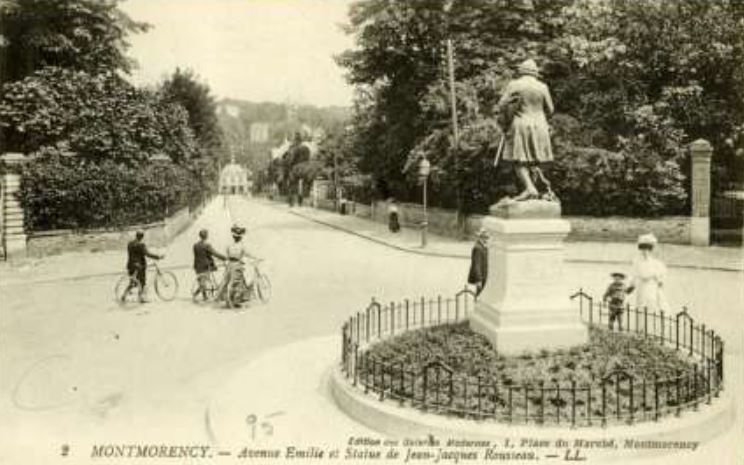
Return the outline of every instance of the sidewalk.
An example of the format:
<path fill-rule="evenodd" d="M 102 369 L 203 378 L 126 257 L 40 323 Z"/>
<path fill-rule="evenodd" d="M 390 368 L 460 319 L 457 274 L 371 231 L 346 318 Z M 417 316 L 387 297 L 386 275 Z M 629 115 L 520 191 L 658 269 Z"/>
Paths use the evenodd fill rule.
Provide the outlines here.
<path fill-rule="evenodd" d="M 429 233 L 427 248 L 421 248 L 421 231 L 416 229 L 404 228 L 398 233 L 392 233 L 388 230 L 387 225 L 351 215 L 343 215 L 310 207 L 290 207 L 274 202 L 263 200 L 279 208 L 283 208 L 295 215 L 360 237 L 396 249 L 417 254 L 455 258 L 469 259 L 472 245 L 471 241 L 462 241 Z M 683 246 L 685 245 L 659 244 L 656 256 L 671 267 L 740 272 L 744 271 L 744 249 L 738 248 Z M 637 252 L 636 245 L 632 243 L 608 242 L 566 242 L 566 262 L 593 263 L 629 264 Z"/>
<path fill-rule="evenodd" d="M 123 247 L 121 250 L 111 250 L 95 253 L 83 251 L 36 258 L 22 258 L 0 263 L 0 288 L 8 285 L 39 283 L 69 279 L 84 279 L 96 276 L 115 276 L 124 272 L 126 261 L 126 251 Z M 153 251 L 164 252 L 166 256 L 159 265 L 166 269 L 175 269 L 190 268 L 192 265 L 191 244 L 196 241 L 196 230 L 208 226 L 214 232 L 212 240 L 216 240 L 221 230 L 212 225 L 230 224 L 229 213 L 223 208 L 221 198 L 214 198 L 204 209 L 198 218 L 185 230 L 173 239 L 171 243 L 164 248 L 152 247 Z"/>

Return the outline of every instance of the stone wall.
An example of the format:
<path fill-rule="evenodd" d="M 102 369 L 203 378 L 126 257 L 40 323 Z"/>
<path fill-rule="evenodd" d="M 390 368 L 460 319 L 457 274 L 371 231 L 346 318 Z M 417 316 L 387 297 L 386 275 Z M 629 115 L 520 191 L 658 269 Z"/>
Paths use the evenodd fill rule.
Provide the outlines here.
<path fill-rule="evenodd" d="M 450 210 L 438 208 L 427 208 L 428 224 L 428 230 L 432 233 L 450 237 L 459 237 L 459 231 L 455 212 Z M 421 204 L 398 203 L 399 219 L 402 227 L 414 228 L 416 229 L 420 228 L 423 221 L 423 208 Z M 370 218 L 378 222 L 387 223 L 388 219 L 388 209 L 389 203 L 385 201 L 376 201 L 371 208 Z"/>
<path fill-rule="evenodd" d="M 689 217 L 666 217 L 654 219 L 619 217 L 598 218 L 592 217 L 564 217 L 570 221 L 572 230 L 567 240 L 629 242 L 637 240 L 639 235 L 651 232 L 657 237 L 659 241 L 665 243 L 690 245 L 691 241 L 691 222 Z"/>
<path fill-rule="evenodd" d="M 164 231 L 165 237 L 168 242 L 187 228 L 192 222 L 192 215 L 188 207 L 176 212 L 165 220 Z"/>
<path fill-rule="evenodd" d="M 353 215 L 364 218 L 371 218 L 372 214 L 372 206 L 348 200 L 345 203 L 346 214 Z M 337 211 L 335 201 L 330 199 L 317 199 L 317 208 L 324 210 L 333 212 Z"/>
<path fill-rule="evenodd" d="M 352 210 L 353 214 L 356 216 L 370 219 L 372 216 L 372 206 L 356 202 L 355 201 Z"/>
<path fill-rule="evenodd" d="M 335 202 L 330 199 L 326 199 L 320 198 L 316 200 L 316 208 L 317 208 L 329 211 L 335 211 Z"/>
<path fill-rule="evenodd" d="M 187 207 L 178 211 L 164 221 L 155 223 L 136 225 L 121 229 L 108 229 L 102 228 L 82 231 L 64 230 L 57 230 L 32 233 L 28 238 L 26 246 L 26 255 L 32 257 L 39 257 L 71 252 L 96 252 L 108 250 L 124 249 L 127 243 L 134 238 L 135 232 L 139 229 L 144 230 L 146 243 L 152 247 L 165 247 L 179 234 L 188 228 L 201 211 L 199 209 L 191 213 Z"/>
<path fill-rule="evenodd" d="M 652 232 L 657 236 L 660 242 L 678 244 L 691 244 L 690 217 L 679 216 L 651 219 L 619 217 L 600 218 L 577 216 L 563 217 L 570 222 L 572 230 L 567 240 L 633 242 L 641 234 Z M 465 233 L 461 234 L 454 211 L 436 208 L 428 208 L 429 232 L 449 237 L 472 239 L 480 226 L 483 215 L 470 215 L 465 220 Z M 423 207 L 418 204 L 399 203 L 399 216 L 403 227 L 419 228 L 423 217 Z M 370 218 L 377 222 L 386 223 L 388 219 L 388 201 L 378 201 L 373 204 Z"/>

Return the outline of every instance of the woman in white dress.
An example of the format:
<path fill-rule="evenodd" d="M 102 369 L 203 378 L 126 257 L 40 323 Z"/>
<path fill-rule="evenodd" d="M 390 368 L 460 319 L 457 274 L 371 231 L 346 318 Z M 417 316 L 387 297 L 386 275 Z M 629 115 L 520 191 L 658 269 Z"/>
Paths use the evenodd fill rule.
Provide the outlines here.
<path fill-rule="evenodd" d="M 243 278 L 247 287 L 250 288 L 253 284 L 254 277 L 251 269 L 245 267 L 245 259 L 250 259 L 255 260 L 258 258 L 251 254 L 242 239 L 246 232 L 246 228 L 235 225 L 231 228 L 233 239 L 233 243 L 228 246 L 226 252 L 227 261 L 226 270 L 226 274 L 221 288 L 219 294 L 221 300 L 226 300 L 226 295 L 228 284 L 233 280 Z"/>
<path fill-rule="evenodd" d="M 663 287 L 666 276 L 667 269 L 663 262 L 653 256 L 653 250 L 658 241 L 653 234 L 644 234 L 639 237 L 638 242 L 639 256 L 633 260 L 632 271 L 631 275 L 632 279 L 631 285 L 636 293 L 636 304 L 639 309 L 647 308 L 649 312 L 668 311 L 669 307 L 665 295 Z"/>

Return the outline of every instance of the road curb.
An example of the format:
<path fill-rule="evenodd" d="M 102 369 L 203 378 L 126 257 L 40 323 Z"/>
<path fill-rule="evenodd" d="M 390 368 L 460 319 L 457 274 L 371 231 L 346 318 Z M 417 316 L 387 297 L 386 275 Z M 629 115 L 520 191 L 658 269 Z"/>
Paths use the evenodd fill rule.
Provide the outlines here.
<path fill-rule="evenodd" d="M 445 258 L 468 259 L 471 257 L 467 254 L 450 254 L 432 251 L 426 251 L 400 246 L 385 240 L 362 233 L 349 228 L 315 218 L 309 215 L 303 214 L 299 212 L 290 210 L 288 213 L 302 218 L 370 241 L 401 251 L 419 255 Z M 743 273 L 744 269 L 722 266 L 715 266 L 672 263 L 668 263 L 666 267 L 671 268 Z M 631 264 L 632 260 L 593 259 L 577 258 L 566 258 L 565 261 L 571 263 L 602 264 L 627 265 Z"/>
<path fill-rule="evenodd" d="M 78 281 L 102 277 L 113 277 L 125 274 L 123 267 L 119 269 L 103 268 L 97 272 L 82 274 L 62 276 L 43 277 L 39 279 L 34 279 L 28 275 L 27 279 L 8 279 L 14 266 L 5 261 L 5 266 L 11 269 L 1 270 L 4 272 L 0 276 L 0 288 L 16 286 L 47 284 L 58 282 L 74 281 Z M 167 245 L 162 248 L 168 249 L 176 240 L 189 232 L 195 229 L 195 225 L 204 218 L 206 207 L 201 209 L 197 216 L 191 221 L 189 225 L 173 237 Z M 193 266 L 190 261 L 179 260 L 166 266 L 161 266 L 161 270 L 169 270 L 171 271 L 189 269 Z M 118 255 L 116 250 L 108 250 L 103 253 L 116 254 L 110 258 L 113 260 L 121 261 L 122 257 Z M 82 257 L 92 252 L 76 252 Z M 228 212 L 228 221 L 231 220 L 230 211 Z M 216 197 L 210 202 L 217 202 Z M 231 225 L 231 221 L 227 222 Z"/>
<path fill-rule="evenodd" d="M 450 254 L 432 251 L 424 251 L 397 245 L 387 241 L 368 235 L 361 233 L 352 229 L 341 226 L 328 222 L 294 211 L 289 211 L 289 213 L 307 220 L 359 237 L 397 250 L 424 256 L 428 256 L 444 258 L 469 259 L 469 255 L 459 254 Z"/>

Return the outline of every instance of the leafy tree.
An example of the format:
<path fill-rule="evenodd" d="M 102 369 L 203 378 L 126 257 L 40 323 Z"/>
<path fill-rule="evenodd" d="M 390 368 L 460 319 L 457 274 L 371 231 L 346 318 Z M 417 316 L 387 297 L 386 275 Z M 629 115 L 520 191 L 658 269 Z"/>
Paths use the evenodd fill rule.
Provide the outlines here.
<path fill-rule="evenodd" d="M 311 153 L 304 140 L 300 132 L 296 132 L 292 143 L 286 152 L 281 158 L 281 162 L 276 165 L 279 170 L 278 180 L 282 180 L 284 192 L 293 192 L 297 187 L 297 183 L 299 179 L 303 179 L 306 183 L 311 181 L 317 172 L 318 166 L 314 163 L 310 164 L 311 160 Z"/>
<path fill-rule="evenodd" d="M 118 8 L 119 0 L 4 0 L 0 5 L 0 20 L 2 24 L 7 68 L 1 80 L 13 81 L 21 79 L 46 66 L 52 66 L 82 70 L 92 73 L 117 70 L 127 72 L 132 68 L 132 62 L 125 54 L 128 45 L 126 38 L 129 33 L 143 32 L 149 28 L 146 24 L 134 21 Z"/>
<path fill-rule="evenodd" d="M 354 135 L 351 130 L 344 128 L 338 128 L 336 131 L 332 132 L 320 143 L 318 157 L 322 166 L 322 173 L 328 179 L 336 181 L 360 173 L 357 166 L 358 160 L 355 155 L 354 146 Z"/>
<path fill-rule="evenodd" d="M 623 135 L 635 130 L 649 131 L 648 116 L 633 114 L 636 109 L 647 106 L 658 119 L 651 122 L 671 124 L 683 130 L 691 137 L 711 137 L 710 131 L 729 137 L 734 121 L 741 121 L 744 110 L 744 37 L 741 32 L 744 25 L 744 4 L 739 1 L 720 0 L 712 2 L 693 0 L 667 1 L 609 0 L 599 2 L 576 0 L 575 5 L 565 10 L 567 33 L 557 44 L 557 54 L 573 79 L 565 81 L 555 92 L 567 105 L 573 115 L 581 114 L 585 124 Z"/>
<path fill-rule="evenodd" d="M 649 217 L 665 214 L 684 214 L 687 195 L 683 187 L 683 175 L 678 164 L 673 160 L 666 159 L 646 141 L 632 138 L 622 139 L 619 151 L 610 151 L 599 148 L 586 148 L 569 145 L 562 146 L 556 152 L 557 159 L 550 173 L 566 214 L 603 216 L 619 215 Z"/>
<path fill-rule="evenodd" d="M 422 145 L 434 141 L 439 151 L 433 171 L 433 196 L 435 203 L 451 198 L 456 185 L 466 183 L 467 172 L 477 170 L 478 161 L 455 151 L 449 151 L 442 137 L 448 137 L 449 113 L 448 96 L 445 84 L 445 65 L 444 46 L 448 37 L 455 43 L 459 105 L 471 105 L 471 116 L 488 115 L 490 102 L 480 107 L 474 85 L 461 84 L 471 80 L 481 82 L 480 94 L 490 94 L 491 100 L 499 95 L 489 86 L 508 77 L 508 68 L 529 56 L 542 55 L 548 41 L 559 35 L 562 25 L 560 10 L 570 1 L 530 1 L 478 0 L 463 2 L 416 0 L 409 2 L 397 2 L 385 0 L 361 0 L 352 4 L 347 31 L 356 38 L 356 48 L 338 56 L 338 62 L 347 69 L 349 82 L 358 86 L 355 123 L 361 170 L 374 174 L 379 189 L 405 199 L 419 194 L 407 171 L 412 165 L 411 154 L 426 150 Z M 463 172 L 454 172 L 456 154 L 465 161 L 472 159 L 475 165 L 458 164 Z M 464 102 L 460 93 L 469 90 L 473 98 Z"/>
<path fill-rule="evenodd" d="M 164 102 L 181 105 L 186 111 L 188 115 L 188 123 L 200 148 L 208 153 L 217 150 L 221 145 L 221 131 L 217 117 L 215 101 L 207 84 L 199 82 L 192 71 L 178 69 L 160 85 L 160 92 Z"/>
<path fill-rule="evenodd" d="M 681 191 L 689 165 L 684 148 L 691 140 L 704 136 L 715 144 L 717 172 L 739 172 L 744 165 L 744 3 L 734 0 L 669 2 L 662 0 L 602 0 L 522 1 L 478 0 L 471 2 L 361 0 L 352 5 L 348 30 L 356 38 L 356 47 L 338 58 L 358 90 L 353 123 L 360 170 L 374 174 L 379 188 L 405 198 L 414 196 L 415 162 L 425 154 L 432 162 L 432 203 L 452 206 L 456 191 L 463 192 L 466 211 L 479 211 L 512 188 L 501 170 L 494 170 L 490 163 L 501 135 L 492 110 L 515 64 L 528 57 L 537 59 L 554 95 L 558 112 L 552 121 L 556 134 L 557 157 L 575 170 L 573 174 L 555 170 L 563 179 L 600 176 L 588 167 L 610 153 L 625 160 L 612 166 L 622 171 L 616 181 L 588 182 L 597 189 L 597 198 L 607 199 L 600 187 L 622 181 L 614 187 L 631 192 L 641 188 L 639 178 L 660 191 L 648 197 L 647 209 L 631 202 L 587 209 L 595 214 L 632 211 L 651 214 L 673 213 L 685 208 L 686 195 Z M 454 147 L 449 119 L 449 88 L 445 80 L 442 45 L 447 37 L 454 43 L 457 107 L 461 127 L 460 146 Z M 631 147 L 644 154 L 655 166 L 639 171 Z M 564 202 L 583 202 L 568 186 L 563 193 Z"/>
<path fill-rule="evenodd" d="M 163 153 L 176 163 L 185 163 L 194 156 L 196 149 L 193 135 L 187 124 L 187 116 L 182 107 L 162 101 L 153 93 L 135 88 L 114 73 L 91 75 L 83 71 L 47 67 L 24 79 L 4 86 L 0 99 L 0 124 L 7 129 L 8 143 L 11 148 L 30 154 L 43 147 L 58 146 L 89 160 L 112 160 L 118 163 L 135 164 L 145 162 L 155 155 Z"/>
<path fill-rule="evenodd" d="M 160 94 L 131 86 L 122 76 L 131 69 L 132 62 L 126 55 L 128 33 L 146 31 L 147 25 L 133 21 L 118 9 L 119 0 L 8 0 L 0 4 L 0 19 L 3 33 L 0 37 L 0 142 L 1 148 L 20 151 L 31 155 L 32 160 L 25 168 L 20 196 L 27 213 L 26 222 L 30 230 L 122 225 L 162 218 L 169 208 L 177 208 L 200 201 L 216 178 L 214 167 L 202 163 L 196 157 L 198 147 L 189 124 L 189 115 L 183 107 Z M 172 163 L 154 163 L 153 159 L 164 154 Z"/>

